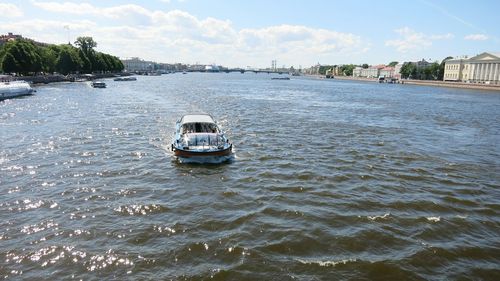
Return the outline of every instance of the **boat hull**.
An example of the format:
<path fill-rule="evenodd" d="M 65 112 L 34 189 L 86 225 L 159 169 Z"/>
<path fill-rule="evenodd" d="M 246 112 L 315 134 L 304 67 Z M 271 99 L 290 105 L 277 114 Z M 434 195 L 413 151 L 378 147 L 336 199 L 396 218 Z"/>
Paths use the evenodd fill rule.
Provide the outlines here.
<path fill-rule="evenodd" d="M 2 101 L 6 99 L 9 99 L 23 96 L 32 95 L 34 91 L 28 83 L 20 81 L 21 82 L 11 82 L 1 83 L 0 86 L 0 101 Z"/>
<path fill-rule="evenodd" d="M 0 101 L 7 100 L 5 99 L 10 99 L 19 97 L 33 95 L 33 91 L 21 91 L 23 92 L 9 93 L 0 93 Z"/>
<path fill-rule="evenodd" d="M 173 145 L 172 149 L 176 157 L 188 158 L 195 157 L 220 157 L 227 156 L 231 155 L 232 151 L 232 145 L 230 145 L 230 146 L 224 149 L 211 151 L 206 151 L 186 150 L 177 148 Z"/>

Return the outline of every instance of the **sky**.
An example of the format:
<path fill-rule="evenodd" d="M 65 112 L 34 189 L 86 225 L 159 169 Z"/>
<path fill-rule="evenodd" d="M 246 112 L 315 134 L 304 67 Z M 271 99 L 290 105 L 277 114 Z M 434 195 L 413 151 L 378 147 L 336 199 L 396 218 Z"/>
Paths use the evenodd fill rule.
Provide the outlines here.
<path fill-rule="evenodd" d="M 490 0 L 465 1 L 459 0 L 414 0 L 410 1 L 392 0 L 377 1 L 369 0 L 346 1 L 290 0 L 168 0 L 126 1 L 113 0 L 87 1 L 24 0 L 10 1 L 0 1 L 0 34 L 14 33 L 37 41 L 56 44 L 73 43 L 78 36 L 91 36 L 97 43 L 96 50 L 124 58 L 137 57 L 162 63 L 214 64 L 232 67 L 268 68 L 275 59 L 278 66 L 305 68 L 318 64 L 387 64 L 393 61 L 403 62 L 421 60 L 440 61 L 447 57 L 472 56 L 485 52 L 500 52 L 500 0 Z"/>

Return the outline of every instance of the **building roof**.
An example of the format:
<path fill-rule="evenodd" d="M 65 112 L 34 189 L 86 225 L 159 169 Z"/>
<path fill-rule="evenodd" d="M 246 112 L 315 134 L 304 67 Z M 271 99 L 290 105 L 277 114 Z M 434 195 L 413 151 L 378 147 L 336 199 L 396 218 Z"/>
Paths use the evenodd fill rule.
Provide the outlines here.
<path fill-rule="evenodd" d="M 381 64 L 379 65 L 374 65 L 369 67 L 369 69 L 383 69 L 381 68 L 387 67 L 385 65 Z"/>
<path fill-rule="evenodd" d="M 184 115 L 181 119 L 181 124 L 194 123 L 215 123 L 215 122 L 211 116 L 207 114 L 187 114 L 189 115 Z"/>
<path fill-rule="evenodd" d="M 495 60 L 499 60 L 500 58 L 500 52 L 484 52 L 477 55 L 470 57 L 449 59 L 444 63 L 453 63 L 468 62 L 473 63 L 482 61 Z"/>

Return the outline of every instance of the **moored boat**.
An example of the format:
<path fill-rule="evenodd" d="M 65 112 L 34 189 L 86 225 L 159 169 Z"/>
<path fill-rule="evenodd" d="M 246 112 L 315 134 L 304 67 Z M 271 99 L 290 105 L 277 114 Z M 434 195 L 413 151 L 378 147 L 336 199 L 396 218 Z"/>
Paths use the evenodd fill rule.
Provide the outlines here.
<path fill-rule="evenodd" d="M 171 148 L 175 156 L 179 158 L 194 158 L 201 159 L 209 157 L 226 157 L 232 155 L 232 145 L 211 115 L 207 114 L 189 114 L 184 116 L 176 122 L 175 133 Z"/>
<path fill-rule="evenodd" d="M 106 88 L 106 86 L 105 82 L 99 81 L 95 81 L 91 83 L 92 87 L 97 88 Z"/>
<path fill-rule="evenodd" d="M 12 81 L 10 82 L 1 82 L 0 85 L 0 101 L 6 99 L 13 98 L 21 96 L 31 95 L 34 91 L 30 84 L 24 81 Z"/>
<path fill-rule="evenodd" d="M 113 79 L 115 80 L 113 81 L 135 81 L 138 79 L 135 77 L 118 77 Z"/>

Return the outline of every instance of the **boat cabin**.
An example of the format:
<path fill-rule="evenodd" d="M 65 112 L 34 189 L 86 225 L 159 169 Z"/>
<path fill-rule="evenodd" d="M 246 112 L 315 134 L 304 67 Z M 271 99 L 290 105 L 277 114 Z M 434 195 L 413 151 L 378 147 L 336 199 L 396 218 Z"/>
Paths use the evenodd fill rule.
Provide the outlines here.
<path fill-rule="evenodd" d="M 212 133 L 214 134 L 219 133 L 218 127 L 213 119 L 210 115 L 199 114 L 199 115 L 184 115 L 180 121 L 181 129 L 181 134 L 196 133 Z"/>

